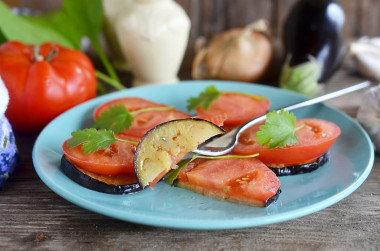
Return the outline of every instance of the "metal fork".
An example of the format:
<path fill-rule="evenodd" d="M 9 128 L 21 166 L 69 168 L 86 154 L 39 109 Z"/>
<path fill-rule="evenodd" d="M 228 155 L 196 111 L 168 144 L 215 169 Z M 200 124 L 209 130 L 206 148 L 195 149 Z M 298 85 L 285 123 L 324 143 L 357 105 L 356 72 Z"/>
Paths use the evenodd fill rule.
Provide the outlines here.
<path fill-rule="evenodd" d="M 253 119 L 246 122 L 227 133 L 221 136 L 213 138 L 200 145 L 193 153 L 197 153 L 201 155 L 210 156 L 218 156 L 226 154 L 230 152 L 234 147 L 237 144 L 239 136 L 247 129 L 255 124 L 265 121 L 267 115 L 264 115 Z M 282 109 L 289 111 L 308 106 L 322 102 L 344 95 L 367 87 L 371 85 L 371 81 L 367 81 L 333 92 L 311 99 L 298 103 L 276 110 L 278 112 Z"/>

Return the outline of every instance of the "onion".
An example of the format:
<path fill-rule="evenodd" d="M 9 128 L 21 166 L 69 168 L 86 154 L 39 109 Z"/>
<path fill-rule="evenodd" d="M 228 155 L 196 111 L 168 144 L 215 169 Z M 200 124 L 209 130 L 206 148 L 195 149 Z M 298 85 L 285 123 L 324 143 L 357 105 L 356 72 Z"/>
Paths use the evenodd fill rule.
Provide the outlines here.
<path fill-rule="evenodd" d="M 252 82 L 256 81 L 263 77 L 270 65 L 273 53 L 272 45 L 269 36 L 269 23 L 265 20 L 261 19 L 243 28 L 235 28 L 216 35 L 213 37 L 207 46 L 201 46 L 197 52 L 193 62 L 192 75 L 193 79 L 218 79 L 239 81 Z"/>
<path fill-rule="evenodd" d="M 358 40 L 350 44 L 350 53 L 356 64 L 357 69 L 359 73 L 368 78 L 374 79 L 375 80 L 380 81 L 380 72 L 378 68 L 380 63 L 380 37 L 368 38 L 370 37 L 363 37 Z"/>

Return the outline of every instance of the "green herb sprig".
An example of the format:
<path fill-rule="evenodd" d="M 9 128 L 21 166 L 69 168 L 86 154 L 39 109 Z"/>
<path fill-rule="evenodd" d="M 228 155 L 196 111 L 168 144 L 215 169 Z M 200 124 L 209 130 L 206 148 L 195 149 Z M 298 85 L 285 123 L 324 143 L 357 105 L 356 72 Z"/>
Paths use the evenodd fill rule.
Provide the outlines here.
<path fill-rule="evenodd" d="M 136 145 L 139 143 L 137 142 L 123 139 L 115 137 L 115 133 L 111 130 L 103 129 L 98 130 L 94 128 L 87 128 L 82 130 L 78 130 L 71 133 L 72 137 L 67 142 L 67 147 L 73 148 L 82 144 L 83 144 L 81 148 L 84 154 L 93 153 L 99 150 L 103 150 L 107 148 L 113 144 L 117 141 L 128 143 Z"/>
<path fill-rule="evenodd" d="M 93 128 L 88 128 L 70 133 L 72 137 L 68 140 L 67 145 L 72 148 L 82 144 L 82 149 L 84 154 L 92 153 L 97 151 L 106 149 L 117 141 L 129 143 L 136 145 L 139 143 L 137 142 L 118 138 L 114 135 L 116 134 L 130 128 L 134 120 L 133 115 L 144 112 L 151 111 L 161 111 L 173 109 L 175 108 L 171 106 L 146 108 L 130 112 L 127 109 L 124 104 L 111 106 L 98 117 Z"/>
<path fill-rule="evenodd" d="M 187 104 L 187 108 L 189 111 L 194 109 L 200 106 L 205 110 L 208 110 L 214 101 L 218 99 L 222 92 L 218 90 L 215 86 L 211 85 L 206 88 L 205 91 L 200 93 L 198 97 L 192 97 L 187 100 L 188 106 Z"/>
<path fill-rule="evenodd" d="M 144 112 L 155 111 L 162 111 L 174 109 L 174 106 L 154 107 L 145 108 L 134 111 L 129 111 L 123 103 L 118 105 L 114 105 L 109 107 L 106 111 L 102 112 L 98 118 L 97 118 L 94 126 L 95 128 L 108 129 L 112 130 L 114 133 L 118 133 L 130 128 L 130 127 L 134 121 L 133 115 Z"/>
<path fill-rule="evenodd" d="M 260 130 L 255 134 L 258 139 L 258 144 L 262 145 L 266 145 L 269 149 L 273 149 L 279 147 L 291 146 L 298 143 L 298 138 L 295 133 L 298 130 L 303 127 L 303 125 L 297 128 L 295 127 L 296 118 L 294 114 L 282 109 L 278 112 L 274 111 L 267 114 L 267 118 L 265 124 L 259 127 Z"/>

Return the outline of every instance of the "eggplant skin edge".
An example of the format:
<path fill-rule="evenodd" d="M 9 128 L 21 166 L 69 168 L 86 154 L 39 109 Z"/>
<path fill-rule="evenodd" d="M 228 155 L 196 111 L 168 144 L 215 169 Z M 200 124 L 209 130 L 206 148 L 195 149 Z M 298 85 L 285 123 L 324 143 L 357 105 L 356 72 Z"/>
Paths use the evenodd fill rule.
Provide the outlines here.
<path fill-rule="evenodd" d="M 306 173 L 314 171 L 326 163 L 330 158 L 330 153 L 328 152 L 319 157 L 316 161 L 310 163 L 299 165 L 291 166 L 280 168 L 276 168 L 268 167 L 278 176 L 284 176 L 300 174 Z"/>
<path fill-rule="evenodd" d="M 282 191 L 281 188 L 279 188 L 276 193 L 276 194 L 271 197 L 268 199 L 264 201 L 265 207 L 267 207 L 273 203 L 275 203 L 278 199 Z"/>
<path fill-rule="evenodd" d="M 141 186 L 137 182 L 136 184 L 118 185 L 110 185 L 103 182 L 95 179 L 83 173 L 77 169 L 74 165 L 70 163 L 64 154 L 61 159 L 61 164 L 60 166 L 63 173 L 75 182 L 82 186 L 95 191 L 110 194 L 130 194 L 138 192 L 142 190 Z"/>
<path fill-rule="evenodd" d="M 271 197 L 263 201 L 257 202 L 259 201 L 253 202 L 244 202 L 240 200 L 234 199 L 234 197 L 227 197 L 223 196 L 226 194 L 218 194 L 218 195 L 205 192 L 205 190 L 202 191 L 202 188 L 196 186 L 192 186 L 192 187 L 180 182 L 177 178 L 173 183 L 173 185 L 172 186 L 188 190 L 198 194 L 218 200 L 222 201 L 226 201 L 235 204 L 240 204 L 249 206 L 260 207 L 267 207 L 272 204 L 273 204 L 277 201 L 279 197 L 282 192 L 281 187 L 279 187 L 276 193 Z"/>

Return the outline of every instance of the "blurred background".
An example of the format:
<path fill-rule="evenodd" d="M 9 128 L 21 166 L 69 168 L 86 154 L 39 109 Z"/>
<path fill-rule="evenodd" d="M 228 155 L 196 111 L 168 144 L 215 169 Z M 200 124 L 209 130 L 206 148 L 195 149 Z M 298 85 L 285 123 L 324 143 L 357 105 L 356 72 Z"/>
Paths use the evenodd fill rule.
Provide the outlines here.
<path fill-rule="evenodd" d="M 265 18 L 269 21 L 272 35 L 275 41 L 281 38 L 282 28 L 285 19 L 290 9 L 298 0 L 176 0 L 176 2 L 182 6 L 190 18 L 191 22 L 191 28 L 189 41 L 181 70 L 187 72 L 191 67 L 192 59 L 195 53 L 194 48 L 195 41 L 200 35 L 209 38 L 214 34 L 220 32 L 236 27 L 240 27 L 261 18 Z M 346 21 L 344 29 L 344 37 L 351 40 L 365 35 L 372 37 L 380 35 L 380 0 L 337 0 L 344 10 L 346 17 Z M 61 0 L 1 0 L 11 6 L 23 7 L 44 12 L 60 8 L 62 5 Z"/>

